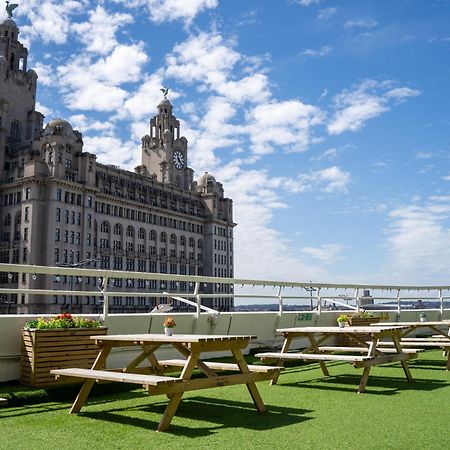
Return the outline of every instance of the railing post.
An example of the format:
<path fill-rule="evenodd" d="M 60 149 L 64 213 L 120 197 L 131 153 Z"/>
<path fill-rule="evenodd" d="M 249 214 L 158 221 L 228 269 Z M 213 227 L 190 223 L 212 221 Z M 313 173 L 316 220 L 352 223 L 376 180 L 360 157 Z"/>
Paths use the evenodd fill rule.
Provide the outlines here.
<path fill-rule="evenodd" d="M 279 316 L 281 317 L 283 310 L 283 298 L 281 294 L 282 286 L 280 286 L 278 290 L 277 297 L 278 297 L 279 305 Z"/>
<path fill-rule="evenodd" d="M 107 292 L 108 281 L 108 277 L 104 277 L 102 283 L 101 290 L 103 297 L 103 310 L 102 321 L 106 321 L 108 315 L 109 309 L 109 296 Z"/>
<path fill-rule="evenodd" d="M 200 286 L 200 282 L 196 282 L 194 290 L 194 294 L 196 298 L 197 307 L 197 311 L 196 313 L 198 319 L 200 317 L 201 307 L 201 303 Z"/>
<path fill-rule="evenodd" d="M 440 307 L 441 319 L 442 321 L 442 317 L 444 310 L 444 302 L 442 294 L 442 289 L 439 289 L 439 293 Z"/>
<path fill-rule="evenodd" d="M 355 291 L 355 294 L 356 310 L 357 315 L 360 311 L 360 302 L 359 289 L 358 287 Z"/>
<path fill-rule="evenodd" d="M 401 304 L 400 289 L 398 289 L 397 292 L 397 312 L 399 316 L 401 313 Z"/>
<path fill-rule="evenodd" d="M 318 287 L 317 292 L 317 306 L 318 314 L 320 317 L 322 306 L 322 300 L 320 295 L 320 291 L 321 289 L 322 288 Z"/>

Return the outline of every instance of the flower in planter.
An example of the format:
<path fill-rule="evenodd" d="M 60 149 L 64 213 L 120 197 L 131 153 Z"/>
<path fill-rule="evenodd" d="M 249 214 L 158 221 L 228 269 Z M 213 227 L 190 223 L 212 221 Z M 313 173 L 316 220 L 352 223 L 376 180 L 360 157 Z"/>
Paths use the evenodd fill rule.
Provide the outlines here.
<path fill-rule="evenodd" d="M 96 328 L 101 326 L 101 322 L 97 320 L 84 318 L 76 316 L 74 316 L 69 313 L 63 313 L 56 316 L 47 319 L 41 317 L 37 319 L 29 321 L 25 324 L 25 328 L 32 329 L 56 329 L 79 328 Z"/>
<path fill-rule="evenodd" d="M 173 328 L 177 325 L 176 324 L 173 318 L 169 316 L 169 317 L 166 318 L 163 325 L 167 328 Z"/>

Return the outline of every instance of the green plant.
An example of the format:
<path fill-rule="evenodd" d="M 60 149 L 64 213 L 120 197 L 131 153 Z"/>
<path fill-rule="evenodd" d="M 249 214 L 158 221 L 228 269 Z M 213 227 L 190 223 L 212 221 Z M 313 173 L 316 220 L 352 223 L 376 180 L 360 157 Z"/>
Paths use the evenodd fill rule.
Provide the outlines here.
<path fill-rule="evenodd" d="M 101 322 L 97 320 L 90 319 L 74 316 L 69 313 L 64 313 L 47 319 L 40 317 L 34 320 L 31 320 L 25 323 L 25 328 L 30 329 L 56 329 L 79 328 L 96 328 L 101 326 Z"/>
<path fill-rule="evenodd" d="M 366 311 L 361 311 L 352 316 L 354 317 L 361 318 L 373 318 L 374 316 L 374 314 L 370 312 Z"/>
<path fill-rule="evenodd" d="M 347 322 L 348 320 L 348 316 L 346 314 L 342 314 L 338 316 L 337 320 L 338 324 L 340 322 Z"/>
<path fill-rule="evenodd" d="M 426 318 L 426 314 L 425 312 L 421 312 L 419 315 L 419 318 L 424 319 Z"/>

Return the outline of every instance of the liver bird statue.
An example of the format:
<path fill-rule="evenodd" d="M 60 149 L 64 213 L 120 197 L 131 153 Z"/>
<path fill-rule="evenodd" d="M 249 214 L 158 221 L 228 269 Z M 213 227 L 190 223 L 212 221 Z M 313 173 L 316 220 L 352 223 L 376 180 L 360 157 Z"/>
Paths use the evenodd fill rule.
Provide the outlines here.
<path fill-rule="evenodd" d="M 164 98 L 165 99 L 167 99 L 167 95 L 169 91 L 170 87 L 165 87 L 167 88 L 161 88 L 160 91 L 163 92 Z"/>
<path fill-rule="evenodd" d="M 16 4 L 9 4 L 11 3 L 7 0 L 6 1 L 6 11 L 8 15 L 9 18 L 11 18 L 13 17 L 13 13 L 14 9 L 15 9 L 20 5 Z"/>

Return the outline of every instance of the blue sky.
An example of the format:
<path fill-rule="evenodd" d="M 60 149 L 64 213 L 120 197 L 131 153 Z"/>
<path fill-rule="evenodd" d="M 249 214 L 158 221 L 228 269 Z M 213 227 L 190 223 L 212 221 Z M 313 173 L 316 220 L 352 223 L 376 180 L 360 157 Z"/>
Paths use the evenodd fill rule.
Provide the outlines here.
<path fill-rule="evenodd" d="M 237 277 L 332 282 L 403 283 L 448 283 L 450 271 L 450 103 L 450 2 L 443 0 L 127 0 L 100 1 L 70 0 L 56 1 L 22 1 L 15 19 L 21 30 L 21 38 L 30 49 L 30 64 L 39 74 L 38 108 L 50 119 L 63 116 L 83 133 L 85 150 L 96 153 L 100 162 L 113 163 L 131 170 L 140 163 L 140 141 L 161 97 L 160 86 L 171 86 L 169 97 L 189 143 L 189 161 L 199 177 L 206 170 L 223 183 L 226 195 L 234 199 L 235 222 L 235 273 Z"/>

